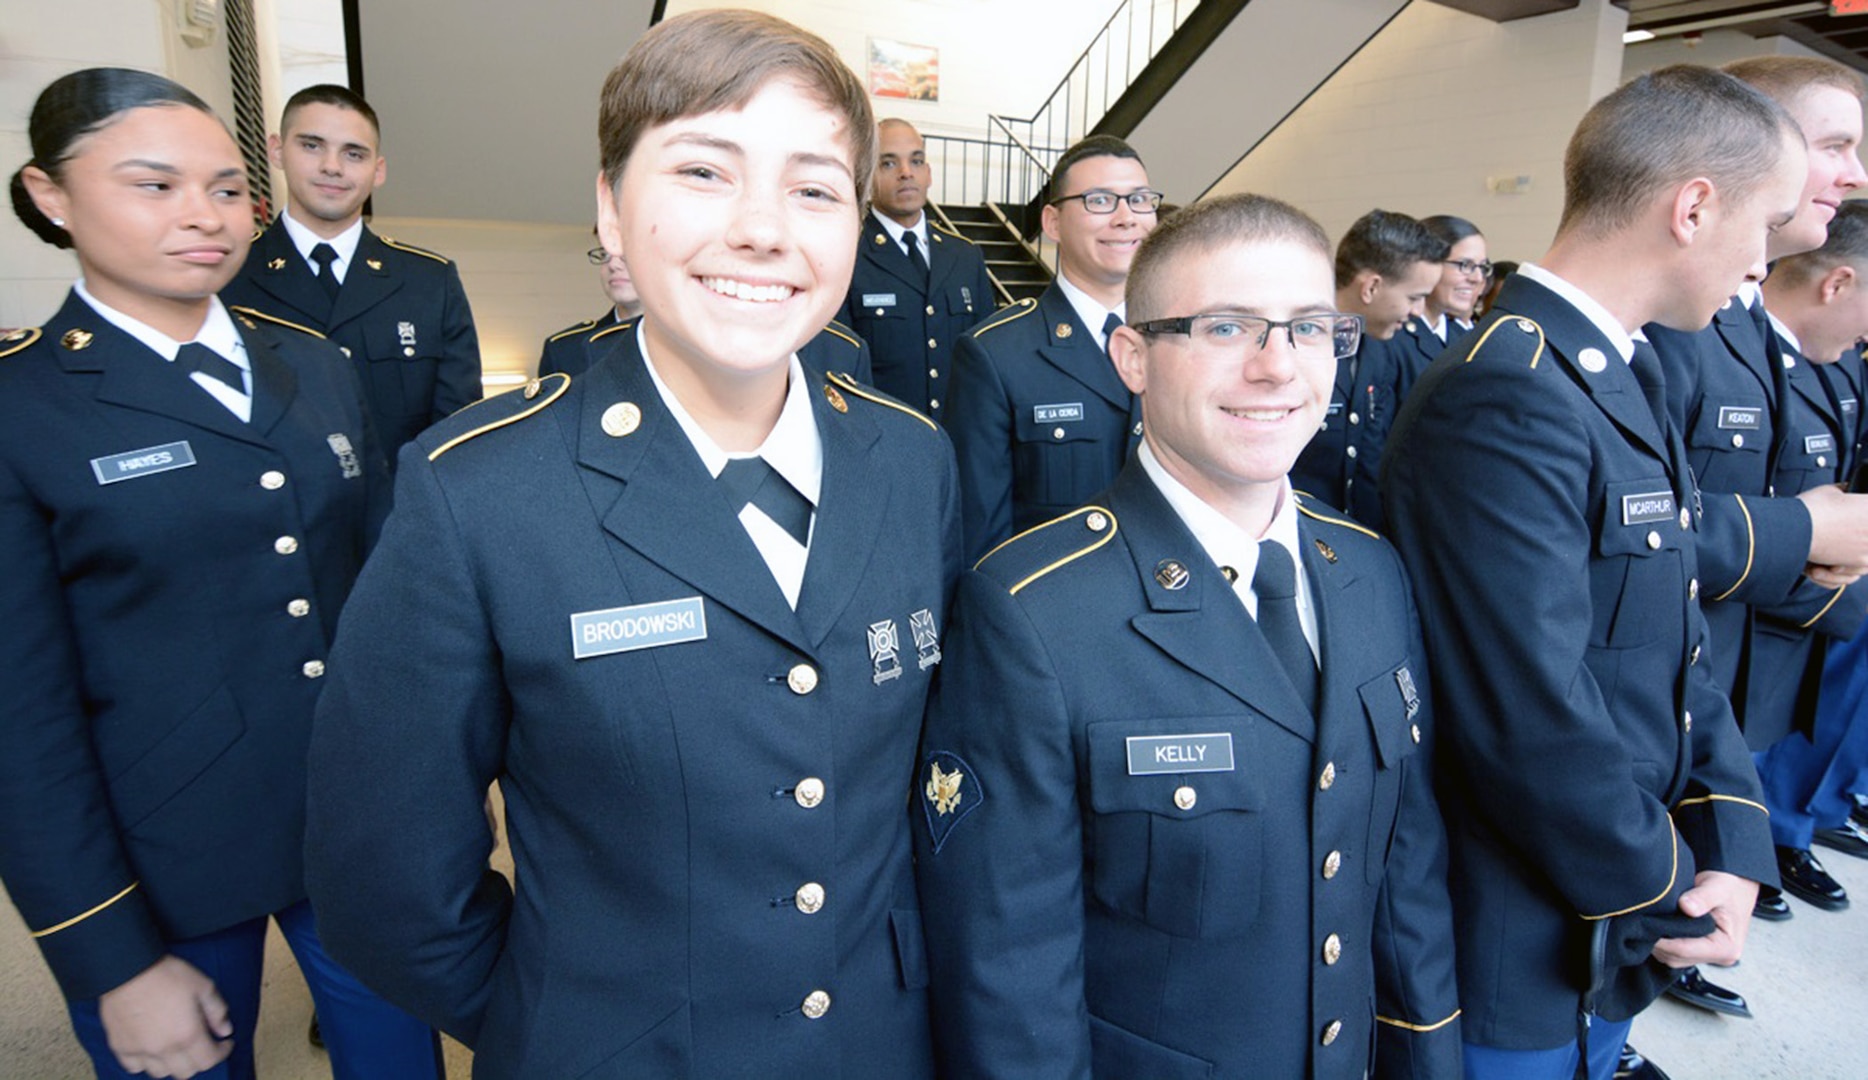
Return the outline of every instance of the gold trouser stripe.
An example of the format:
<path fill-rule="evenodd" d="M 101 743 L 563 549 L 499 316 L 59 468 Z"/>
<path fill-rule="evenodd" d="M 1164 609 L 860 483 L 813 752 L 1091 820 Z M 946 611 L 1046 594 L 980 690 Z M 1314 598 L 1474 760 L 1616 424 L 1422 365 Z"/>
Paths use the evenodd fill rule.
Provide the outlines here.
<path fill-rule="evenodd" d="M 1417 1033 L 1426 1033 L 1435 1031 L 1449 1024 L 1462 1014 L 1463 1010 L 1455 1010 L 1455 1012 L 1440 1021 L 1431 1024 L 1421 1025 L 1377 1015 L 1376 1020 L 1380 1023 L 1386 1024 Z"/>
<path fill-rule="evenodd" d="M 30 936 L 35 939 L 46 937 L 69 928 L 94 916 L 121 900 L 139 886 L 140 882 L 133 882 L 117 894 L 89 910 L 55 925 L 41 930 L 31 932 Z"/>

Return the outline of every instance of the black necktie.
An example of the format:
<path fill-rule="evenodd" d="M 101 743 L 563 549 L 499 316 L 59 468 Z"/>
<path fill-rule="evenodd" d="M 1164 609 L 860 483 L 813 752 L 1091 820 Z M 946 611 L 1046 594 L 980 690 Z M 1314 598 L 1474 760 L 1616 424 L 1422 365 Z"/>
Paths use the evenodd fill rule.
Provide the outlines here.
<path fill-rule="evenodd" d="M 1649 343 L 1638 339 L 1634 344 L 1634 351 L 1630 363 L 1630 369 L 1640 385 L 1661 432 L 1665 434 L 1668 427 L 1668 413 L 1664 376 L 1657 353 Z"/>
<path fill-rule="evenodd" d="M 917 232 L 911 229 L 904 232 L 903 240 L 906 244 L 909 260 L 919 274 L 924 289 L 930 275 L 930 267 L 922 252 Z"/>
<path fill-rule="evenodd" d="M 242 369 L 204 345 L 192 342 L 180 346 L 174 362 L 176 366 L 185 373 L 199 372 L 221 382 L 240 394 L 247 393 Z"/>
<path fill-rule="evenodd" d="M 1259 556 L 1252 587 L 1257 601 L 1257 623 L 1273 652 L 1281 662 L 1304 704 L 1315 715 L 1318 695 L 1318 671 L 1316 662 L 1303 631 L 1296 604 L 1296 567 L 1288 551 L 1277 541 L 1267 540 L 1259 543 Z"/>
<path fill-rule="evenodd" d="M 331 244 L 321 242 L 312 248 L 311 259 L 318 264 L 316 279 L 329 298 L 334 302 L 339 291 L 340 283 L 334 274 L 334 264 L 338 256 Z"/>
<path fill-rule="evenodd" d="M 1109 343 L 1112 337 L 1114 329 L 1124 326 L 1124 321 L 1120 315 L 1112 312 L 1107 316 L 1103 325 L 1103 332 L 1105 352 L 1109 353 Z"/>
<path fill-rule="evenodd" d="M 726 495 L 731 510 L 736 514 L 748 503 L 754 505 L 788 533 L 802 546 L 808 544 L 813 504 L 759 456 L 729 460 L 717 479 Z"/>

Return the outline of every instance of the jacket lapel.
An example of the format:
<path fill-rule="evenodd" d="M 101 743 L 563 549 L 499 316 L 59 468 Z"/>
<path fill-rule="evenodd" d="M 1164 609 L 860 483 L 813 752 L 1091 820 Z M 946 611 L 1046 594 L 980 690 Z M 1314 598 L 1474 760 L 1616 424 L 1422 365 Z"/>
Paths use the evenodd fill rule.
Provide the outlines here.
<path fill-rule="evenodd" d="M 618 488 L 589 475 L 585 480 L 605 529 L 620 543 L 696 588 L 704 595 L 806 653 L 812 652 L 806 633 L 742 525 L 728 507 L 686 435 L 663 404 L 630 334 L 620 334 L 616 354 L 584 375 L 585 391 L 577 421 L 577 459 L 583 468 L 621 483 Z M 641 424 L 624 437 L 612 437 L 603 431 L 601 419 L 608 407 L 628 402 L 640 409 Z"/>
<path fill-rule="evenodd" d="M 1306 741 L 1315 741 L 1316 723 L 1255 623 L 1226 580 L 1137 463 L 1131 462 L 1117 479 L 1112 504 L 1150 608 L 1130 621 L 1135 630 L 1162 650 L 1168 657 L 1223 689 L 1260 714 Z M 1184 585 L 1171 589 L 1156 577 L 1165 562 L 1178 561 L 1189 572 Z"/>
<path fill-rule="evenodd" d="M 277 355 L 277 342 L 269 336 L 261 337 L 245 320 L 240 320 L 243 340 L 251 369 L 253 390 L 250 428 L 255 435 L 268 436 L 290 408 L 297 392 L 297 377 L 291 367 Z"/>
<path fill-rule="evenodd" d="M 88 372 L 101 375 L 95 394 L 100 402 L 163 416 L 237 440 L 264 444 L 250 425 L 243 423 L 183 372 L 103 318 L 73 292 L 45 333 L 48 338 L 61 342 L 60 359 L 65 370 L 75 373 Z"/>
<path fill-rule="evenodd" d="M 376 306 L 401 288 L 401 281 L 391 272 L 387 246 L 366 226 L 331 311 L 328 326 L 335 328 L 355 319 Z"/>
<path fill-rule="evenodd" d="M 861 258 L 883 272 L 911 287 L 917 297 L 923 292 L 923 283 L 919 280 L 908 258 L 899 245 L 893 242 L 883 227 L 872 214 L 866 221 L 866 234 L 860 245 Z"/>
<path fill-rule="evenodd" d="M 823 373 L 806 366 L 805 373 L 823 453 L 823 477 L 797 613 L 811 646 L 820 647 L 853 599 L 873 557 L 891 499 L 889 477 L 879 469 L 872 451 L 881 433 L 871 418 L 862 410 L 840 413 L 831 408 L 822 389 L 826 384 Z"/>
<path fill-rule="evenodd" d="M 292 242 L 282 222 L 276 219 L 254 244 L 255 252 L 248 263 L 258 265 L 247 277 L 289 310 L 304 317 L 306 322 L 324 326 L 332 305 L 311 270 Z"/>
<path fill-rule="evenodd" d="M 1084 326 L 1055 281 L 1040 298 L 1037 315 L 1042 319 L 1046 337 L 1038 352 L 1041 358 L 1126 413 L 1132 408 L 1132 395 L 1121 381 L 1108 357 L 1097 347 L 1095 335 Z"/>

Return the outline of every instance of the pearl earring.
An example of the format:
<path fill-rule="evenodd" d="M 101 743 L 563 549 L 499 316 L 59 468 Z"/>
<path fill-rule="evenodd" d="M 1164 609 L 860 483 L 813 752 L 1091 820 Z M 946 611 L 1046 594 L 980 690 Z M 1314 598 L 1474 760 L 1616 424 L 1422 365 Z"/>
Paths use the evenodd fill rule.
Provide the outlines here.
<path fill-rule="evenodd" d="M 61 218 L 54 217 L 50 219 L 52 224 L 56 227 L 61 228 L 65 228 L 65 221 Z"/>

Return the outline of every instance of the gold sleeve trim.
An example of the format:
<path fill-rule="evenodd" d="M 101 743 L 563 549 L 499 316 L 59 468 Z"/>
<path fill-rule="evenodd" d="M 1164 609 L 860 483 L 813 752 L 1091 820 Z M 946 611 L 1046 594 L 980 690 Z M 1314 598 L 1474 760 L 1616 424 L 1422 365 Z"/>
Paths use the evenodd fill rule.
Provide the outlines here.
<path fill-rule="evenodd" d="M 1729 802 L 1753 808 L 1769 817 L 1768 807 L 1754 801 L 1734 796 L 1719 794 L 1712 794 L 1683 800 L 1676 805 L 1676 809 L 1692 805 L 1705 804 L 1716 802 Z"/>
<path fill-rule="evenodd" d="M 289 328 L 320 339 L 327 339 L 325 334 L 312 328 L 263 312 L 249 306 L 231 305 L 230 310 L 255 318 Z"/>
<path fill-rule="evenodd" d="M 1501 327 L 1509 323 L 1521 328 L 1526 324 L 1538 335 L 1537 347 L 1529 366 L 1532 371 L 1536 368 L 1546 344 L 1543 330 L 1535 321 L 1519 316 L 1507 316 L 1493 323 L 1472 346 L 1464 362 L 1470 363 L 1493 334 Z"/>
<path fill-rule="evenodd" d="M 386 236 L 379 235 L 379 239 L 386 245 L 395 249 L 434 260 L 444 265 L 451 265 L 451 260 L 436 253 L 398 241 Z"/>
<path fill-rule="evenodd" d="M 562 373 L 552 373 L 537 380 L 541 385 L 550 380 L 556 383 L 549 393 L 541 396 L 528 407 L 517 413 L 499 419 L 458 435 L 442 444 L 428 454 L 428 460 L 432 462 L 453 448 L 485 433 L 516 422 L 536 413 L 552 403 L 566 391 L 572 382 L 570 375 Z M 471 408 L 489 401 L 499 400 L 519 391 L 515 389 L 466 407 Z"/>
<path fill-rule="evenodd" d="M 1119 523 L 1113 511 L 1097 506 L 1087 506 L 1026 530 L 996 546 L 975 564 L 976 568 L 981 565 L 997 551 L 1021 537 L 1077 517 L 1095 513 L 1105 515 L 1108 519 L 1108 528 L 1092 543 L 1043 567 L 1014 584 L 1008 589 L 1008 593 L 1015 596 L 1024 588 L 1052 572 L 1096 550 L 1110 542 L 1119 530 Z"/>
<path fill-rule="evenodd" d="M 546 341 L 555 342 L 562 339 L 589 331 L 596 325 L 596 320 L 587 320 L 550 336 Z"/>
<path fill-rule="evenodd" d="M 866 389 L 844 372 L 832 372 L 826 377 L 841 389 L 854 395 L 882 406 L 894 409 L 915 418 L 928 426 L 932 430 L 939 430 L 938 425 L 926 416 L 906 406 L 880 396 Z"/>
<path fill-rule="evenodd" d="M 1670 836 L 1673 842 L 1671 846 L 1672 865 L 1668 882 L 1665 888 L 1651 900 L 1619 910 L 1599 915 L 1581 915 L 1585 921 L 1597 921 L 1616 917 L 1644 909 L 1657 903 L 1666 897 L 1672 890 L 1677 879 L 1679 864 L 1679 846 L 1677 830 L 1669 816 Z"/>
<path fill-rule="evenodd" d="M 1801 624 L 1800 628 L 1809 629 L 1827 613 L 1844 594 L 1845 590 L 1841 588 L 1836 588 L 1829 601 L 1813 616 L 1808 620 Z"/>
<path fill-rule="evenodd" d="M 969 336 L 977 338 L 985 333 L 1031 313 L 1037 309 L 1037 300 L 1029 298 L 1017 302 L 1007 313 L 984 324 L 971 332 Z"/>
<path fill-rule="evenodd" d="M 1754 564 L 1755 550 L 1755 527 L 1751 516 L 1742 496 L 1734 494 L 1734 498 L 1741 511 L 1746 525 L 1748 546 L 1744 569 L 1739 578 L 1725 591 L 1711 598 L 1716 601 L 1723 600 L 1732 595 L 1748 578 Z"/>
<path fill-rule="evenodd" d="M 96 915 L 115 904 L 137 888 L 140 882 L 132 882 L 129 886 L 110 898 L 83 913 L 47 928 L 31 932 L 30 936 L 35 939 L 43 938 L 74 926 Z"/>
<path fill-rule="evenodd" d="M 832 320 L 825 328 L 825 332 L 841 338 L 860 350 L 863 346 L 863 342 L 850 331 L 836 320 Z"/>
<path fill-rule="evenodd" d="M 1375 539 L 1380 539 L 1379 534 L 1355 522 L 1346 519 L 1333 517 L 1318 513 L 1310 509 L 1299 500 L 1297 504 L 1298 511 L 1302 514 L 1313 519 L 1347 528 Z"/>
<path fill-rule="evenodd" d="M 1418 1033 L 1426 1033 L 1436 1031 L 1451 1023 L 1462 1015 L 1463 1010 L 1456 1009 L 1454 1013 L 1435 1023 L 1422 1025 L 1378 1015 L 1376 1017 L 1377 1022 Z"/>

